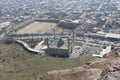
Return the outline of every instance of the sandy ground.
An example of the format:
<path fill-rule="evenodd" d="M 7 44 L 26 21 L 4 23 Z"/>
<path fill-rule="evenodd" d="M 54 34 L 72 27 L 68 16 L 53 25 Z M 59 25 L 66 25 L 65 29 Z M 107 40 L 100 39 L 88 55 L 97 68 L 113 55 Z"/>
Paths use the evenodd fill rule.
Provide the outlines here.
<path fill-rule="evenodd" d="M 54 26 L 55 28 L 57 24 L 55 23 L 41 22 L 33 22 L 33 23 L 23 28 L 18 31 L 17 30 L 17 34 L 25 34 L 38 33 L 45 33 L 54 28 Z"/>

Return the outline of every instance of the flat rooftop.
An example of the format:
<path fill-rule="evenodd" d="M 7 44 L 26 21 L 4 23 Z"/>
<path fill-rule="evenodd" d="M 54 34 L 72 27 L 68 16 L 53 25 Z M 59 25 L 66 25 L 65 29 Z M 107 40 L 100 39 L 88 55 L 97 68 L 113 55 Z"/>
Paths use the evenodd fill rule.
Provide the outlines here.
<path fill-rule="evenodd" d="M 96 33 L 90 33 L 85 35 L 89 35 L 102 37 L 109 38 L 120 39 L 120 34 L 110 33 L 98 32 Z"/>

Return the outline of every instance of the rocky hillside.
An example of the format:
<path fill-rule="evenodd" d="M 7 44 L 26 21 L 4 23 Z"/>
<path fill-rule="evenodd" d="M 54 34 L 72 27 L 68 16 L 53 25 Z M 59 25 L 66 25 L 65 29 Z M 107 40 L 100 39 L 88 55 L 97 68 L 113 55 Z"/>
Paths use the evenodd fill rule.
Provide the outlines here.
<path fill-rule="evenodd" d="M 82 66 L 84 67 L 78 67 L 70 69 L 62 70 L 58 70 L 50 71 L 46 74 L 48 75 L 38 77 L 38 80 L 120 80 L 120 49 L 115 49 L 117 50 L 112 51 L 110 55 L 104 58 L 100 58 L 95 60 L 88 63 L 85 63 L 87 64 Z"/>

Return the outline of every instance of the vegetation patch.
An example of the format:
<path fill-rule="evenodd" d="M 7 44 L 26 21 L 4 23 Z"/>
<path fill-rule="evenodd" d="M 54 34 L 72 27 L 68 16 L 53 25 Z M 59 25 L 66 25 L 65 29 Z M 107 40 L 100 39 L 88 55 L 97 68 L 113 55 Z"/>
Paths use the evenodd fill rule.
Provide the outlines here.
<path fill-rule="evenodd" d="M 19 45 L 15 43 L 9 44 L 0 43 L 0 76 L 1 74 L 0 79 L 3 80 L 36 80 L 36 79 L 38 76 L 46 74 L 48 71 L 57 70 L 67 69 L 70 68 L 82 66 L 84 64 L 94 59 L 91 55 L 91 54 L 86 55 L 76 59 L 62 58 L 45 57 L 42 57 L 42 56 L 29 53 L 26 51 Z"/>

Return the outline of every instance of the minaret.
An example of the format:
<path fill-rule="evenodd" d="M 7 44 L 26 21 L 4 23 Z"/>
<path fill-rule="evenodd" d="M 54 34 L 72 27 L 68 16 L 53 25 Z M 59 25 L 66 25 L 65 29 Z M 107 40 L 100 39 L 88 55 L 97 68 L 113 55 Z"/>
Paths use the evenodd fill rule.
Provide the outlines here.
<path fill-rule="evenodd" d="M 54 40 L 56 37 L 55 30 L 53 30 Z"/>
<path fill-rule="evenodd" d="M 68 36 L 68 53 L 70 56 L 70 40 Z"/>
<path fill-rule="evenodd" d="M 47 54 L 49 54 L 49 38 L 47 38 Z"/>
<path fill-rule="evenodd" d="M 72 35 L 73 38 L 72 43 L 71 52 L 73 52 L 74 44 L 75 39 L 74 30 L 73 31 L 73 37 Z"/>
<path fill-rule="evenodd" d="M 73 38 L 73 43 L 74 41 L 74 36 L 75 38 L 74 33 L 74 29 L 73 32 L 72 36 Z"/>

